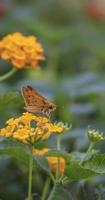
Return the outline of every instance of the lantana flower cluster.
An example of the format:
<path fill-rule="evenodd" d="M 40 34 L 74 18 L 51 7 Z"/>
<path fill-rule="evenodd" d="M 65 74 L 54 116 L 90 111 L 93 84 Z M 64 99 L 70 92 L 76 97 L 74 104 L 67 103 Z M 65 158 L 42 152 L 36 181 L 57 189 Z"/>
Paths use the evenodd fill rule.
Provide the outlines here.
<path fill-rule="evenodd" d="M 39 66 L 39 61 L 44 60 L 45 58 L 43 53 L 43 49 L 40 43 L 38 42 L 36 37 L 34 36 L 25 36 L 22 34 L 18 32 L 15 33 L 11 34 L 10 34 L 4 37 L 0 42 L 0 57 L 5 60 L 9 60 L 15 67 L 19 69 L 24 68 L 30 68 L 37 69 Z"/>
<path fill-rule="evenodd" d="M 30 143 L 32 144 L 39 140 L 46 140 L 52 135 L 50 134 L 57 133 L 62 133 L 64 129 L 64 127 L 59 124 L 56 123 L 56 124 L 51 123 L 47 117 L 45 117 L 37 116 L 27 112 L 25 112 L 19 117 L 15 119 L 13 118 L 9 119 L 6 123 L 6 127 L 1 129 L 0 133 L 0 137 L 11 137 L 15 139 L 24 143 Z"/>

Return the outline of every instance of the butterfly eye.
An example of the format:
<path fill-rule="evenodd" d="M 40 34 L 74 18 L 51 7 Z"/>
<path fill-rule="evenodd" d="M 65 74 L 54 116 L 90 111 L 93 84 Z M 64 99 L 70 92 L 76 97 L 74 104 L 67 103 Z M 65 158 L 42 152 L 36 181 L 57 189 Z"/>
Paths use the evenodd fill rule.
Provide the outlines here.
<path fill-rule="evenodd" d="M 26 87 L 32 91 L 33 88 L 30 86 L 28 86 Z"/>
<path fill-rule="evenodd" d="M 50 104 L 49 109 L 52 109 L 54 107 L 51 105 Z"/>

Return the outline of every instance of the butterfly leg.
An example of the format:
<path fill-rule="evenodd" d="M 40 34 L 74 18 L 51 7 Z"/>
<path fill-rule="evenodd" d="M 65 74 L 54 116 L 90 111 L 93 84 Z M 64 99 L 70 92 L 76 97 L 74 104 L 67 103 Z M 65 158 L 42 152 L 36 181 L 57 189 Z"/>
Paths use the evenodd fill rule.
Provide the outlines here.
<path fill-rule="evenodd" d="M 48 108 L 44 108 L 43 111 L 44 116 L 45 114 L 50 120 L 51 113 L 49 109 Z"/>

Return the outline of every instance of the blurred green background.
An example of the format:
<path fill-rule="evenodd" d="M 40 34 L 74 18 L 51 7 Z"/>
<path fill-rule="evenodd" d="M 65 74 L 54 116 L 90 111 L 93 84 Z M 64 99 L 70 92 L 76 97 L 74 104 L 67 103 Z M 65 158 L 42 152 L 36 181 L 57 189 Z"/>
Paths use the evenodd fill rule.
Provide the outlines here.
<path fill-rule="evenodd" d="M 57 106 L 56 112 L 52 115 L 53 120 L 61 121 L 65 122 L 72 123 L 72 129 L 70 133 L 63 135 L 62 142 L 63 149 L 69 152 L 74 151 L 85 151 L 88 145 L 87 130 L 88 125 L 94 128 L 100 129 L 100 131 L 105 132 L 105 4 L 104 0 L 96 0 L 90 1 L 74 0 L 30 0 L 0 0 L 0 38 L 10 33 L 17 32 L 21 32 L 27 35 L 35 35 L 41 43 L 45 51 L 46 61 L 41 64 L 41 70 L 37 71 L 24 69 L 18 71 L 12 78 L 7 81 L 0 83 L 0 124 L 1 128 L 5 125 L 5 121 L 12 117 L 17 117 L 24 111 L 23 109 L 24 103 L 19 92 L 22 86 L 26 85 L 30 85 L 36 88 L 45 96 L 55 102 Z M 27 189 L 27 178 L 28 169 L 17 162 L 9 158 L 0 157 L 0 199 L 7 200 L 13 199 L 20 200 L 25 198 Z M 99 177 L 83 183 L 77 182 L 68 185 L 68 189 L 72 191 L 74 200 L 105 200 L 105 191 L 104 187 L 105 183 L 105 177 Z M 37 169 L 34 173 L 34 185 L 33 189 L 35 193 L 35 199 L 40 199 L 41 191 L 43 187 L 46 174 Z M 0 73 L 1 75 L 5 73 L 11 68 L 11 64 L 5 62 L 0 59 Z M 102 152 L 105 152 L 105 144 L 104 142 L 97 146 Z M 51 138 L 49 142 L 50 146 L 55 146 L 55 138 Z"/>

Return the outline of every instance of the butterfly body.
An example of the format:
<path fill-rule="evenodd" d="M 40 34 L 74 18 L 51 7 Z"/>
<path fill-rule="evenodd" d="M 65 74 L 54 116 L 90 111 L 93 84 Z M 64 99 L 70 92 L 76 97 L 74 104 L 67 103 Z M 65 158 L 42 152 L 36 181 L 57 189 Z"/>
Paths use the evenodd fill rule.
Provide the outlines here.
<path fill-rule="evenodd" d="M 38 93 L 36 89 L 35 89 L 30 86 L 25 86 L 27 87 L 23 87 L 21 91 L 23 97 L 25 102 L 25 108 L 24 106 L 25 110 L 29 111 L 27 112 L 36 113 L 41 113 L 46 115 L 49 116 L 51 112 L 55 110 L 56 109 L 56 105 L 48 100 L 40 94 Z"/>

